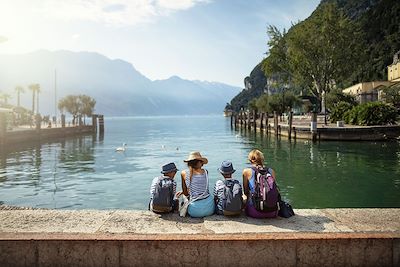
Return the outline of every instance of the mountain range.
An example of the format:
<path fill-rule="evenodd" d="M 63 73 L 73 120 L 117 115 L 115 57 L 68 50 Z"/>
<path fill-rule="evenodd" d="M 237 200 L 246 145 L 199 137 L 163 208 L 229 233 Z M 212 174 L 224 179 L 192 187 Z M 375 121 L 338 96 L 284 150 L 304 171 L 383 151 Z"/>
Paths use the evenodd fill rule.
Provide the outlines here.
<path fill-rule="evenodd" d="M 120 59 L 112 60 L 98 53 L 88 52 L 54 51 L 40 50 L 31 53 L 18 55 L 0 55 L 0 91 L 7 93 L 13 97 L 8 103 L 16 103 L 16 94 L 13 89 L 19 85 L 25 87 L 25 93 L 21 95 L 21 105 L 30 109 L 32 104 L 32 94 L 28 89 L 28 84 L 39 83 L 41 88 L 39 104 L 39 110 L 41 114 L 54 114 L 56 94 L 58 100 L 67 95 L 87 94 L 96 100 L 95 112 L 109 116 L 186 115 L 221 114 L 226 103 L 241 90 L 241 88 L 217 82 L 195 81 L 182 79 L 176 75 L 164 80 L 150 80 L 134 68 L 132 64 Z"/>

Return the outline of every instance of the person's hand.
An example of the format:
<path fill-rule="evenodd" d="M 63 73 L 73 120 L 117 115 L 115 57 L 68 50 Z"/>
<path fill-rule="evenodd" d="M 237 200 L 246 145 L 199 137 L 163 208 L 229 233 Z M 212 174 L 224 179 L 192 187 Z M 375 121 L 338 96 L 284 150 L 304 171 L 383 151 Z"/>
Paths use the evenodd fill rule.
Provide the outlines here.
<path fill-rule="evenodd" d="M 182 196 L 183 192 L 184 191 L 178 191 L 177 193 L 176 191 L 175 198 L 179 198 L 181 194 Z"/>

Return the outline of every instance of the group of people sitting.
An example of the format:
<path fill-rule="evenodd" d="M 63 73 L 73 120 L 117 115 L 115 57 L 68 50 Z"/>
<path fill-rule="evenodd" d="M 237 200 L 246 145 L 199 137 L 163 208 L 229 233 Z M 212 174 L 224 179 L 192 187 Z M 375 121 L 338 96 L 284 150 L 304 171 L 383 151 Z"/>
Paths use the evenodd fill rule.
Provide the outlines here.
<path fill-rule="evenodd" d="M 278 204 L 280 197 L 275 180 L 275 170 L 264 166 L 264 156 L 262 152 L 258 150 L 253 150 L 247 155 L 252 167 L 243 169 L 243 184 L 233 177 L 235 170 L 231 161 L 223 161 L 218 169 L 223 178 L 215 183 L 213 194 L 210 193 L 209 186 L 208 171 L 202 167 L 209 162 L 206 158 L 201 156 L 200 152 L 191 152 L 188 158 L 183 162 L 187 163 L 188 169 L 181 171 L 182 191 L 176 192 L 176 182 L 174 178 L 178 170 L 175 163 L 171 162 L 162 166 L 161 176 L 153 179 L 150 190 L 150 198 L 149 209 L 157 213 L 165 213 L 177 211 L 186 203 L 187 213 L 192 217 L 203 217 L 215 214 L 230 216 L 240 215 L 244 208 L 247 216 L 255 218 L 275 218 L 278 214 Z"/>

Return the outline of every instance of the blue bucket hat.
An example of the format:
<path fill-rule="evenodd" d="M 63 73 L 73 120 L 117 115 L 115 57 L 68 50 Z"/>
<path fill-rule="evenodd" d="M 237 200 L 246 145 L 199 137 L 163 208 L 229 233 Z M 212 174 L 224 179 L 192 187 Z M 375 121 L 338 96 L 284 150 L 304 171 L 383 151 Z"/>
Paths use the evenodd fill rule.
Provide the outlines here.
<path fill-rule="evenodd" d="M 223 161 L 221 164 L 220 168 L 217 170 L 222 174 L 231 174 L 235 172 L 236 170 L 234 169 L 231 161 Z"/>
<path fill-rule="evenodd" d="M 161 173 L 164 174 L 172 172 L 178 171 L 177 167 L 176 167 L 175 163 L 171 162 L 171 163 L 166 164 L 162 166 L 162 170 Z"/>

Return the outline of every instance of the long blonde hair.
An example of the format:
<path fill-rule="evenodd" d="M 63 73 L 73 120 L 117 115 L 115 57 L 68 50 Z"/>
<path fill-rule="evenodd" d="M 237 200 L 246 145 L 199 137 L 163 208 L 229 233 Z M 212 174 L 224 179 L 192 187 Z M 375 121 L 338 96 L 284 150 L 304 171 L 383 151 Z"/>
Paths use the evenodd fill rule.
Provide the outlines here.
<path fill-rule="evenodd" d="M 262 152 L 256 149 L 254 149 L 248 154 L 248 158 L 251 164 L 255 164 L 260 166 L 264 166 L 264 156 Z"/>

